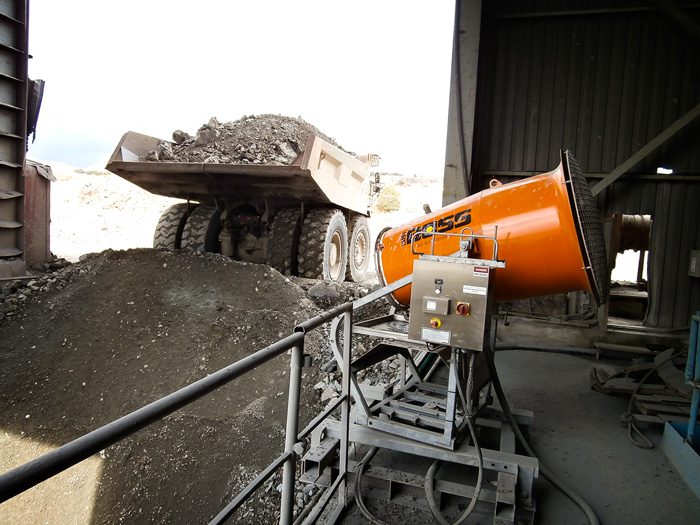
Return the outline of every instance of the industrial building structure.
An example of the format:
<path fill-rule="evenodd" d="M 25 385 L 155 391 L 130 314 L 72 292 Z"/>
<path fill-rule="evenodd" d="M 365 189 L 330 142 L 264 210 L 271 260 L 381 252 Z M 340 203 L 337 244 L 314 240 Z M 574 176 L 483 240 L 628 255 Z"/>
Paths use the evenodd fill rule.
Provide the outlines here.
<path fill-rule="evenodd" d="M 0 501 L 5 501 L 156 422 L 276 357 L 290 355 L 284 452 L 213 517 L 212 524 L 235 520 L 238 508 L 282 466 L 279 523 L 356 522 L 362 517 L 379 524 L 362 499 L 364 475 L 366 497 L 408 509 L 415 523 L 430 513 L 437 522 L 446 522 L 446 514 L 465 523 L 473 510 L 496 524 L 534 523 L 536 510 L 541 523 L 587 522 L 639 522 L 642 515 L 661 523 L 666 512 L 685 522 L 697 507 L 691 493 L 699 494 L 697 442 L 693 435 L 700 393 L 700 346 L 697 342 L 700 300 L 697 252 L 700 236 L 700 4 L 678 6 L 674 1 L 533 0 L 526 2 L 457 0 L 443 204 L 459 203 L 465 209 L 447 208 L 381 232 L 376 247 L 380 288 L 295 325 L 293 333 L 181 388 L 0 476 Z M 496 328 L 507 323 L 499 299 L 521 299 L 557 291 L 564 293 L 538 304 L 556 320 L 548 329 L 594 331 L 598 341 L 621 334 L 668 343 L 667 348 L 615 347 L 646 359 L 643 378 L 625 375 L 627 390 L 591 381 L 590 362 L 568 356 L 494 351 L 520 349 L 503 343 Z M 13 143 L 6 151 L 2 185 L 1 263 L 12 272 L 24 271 L 20 169 L 24 166 L 25 127 L 0 135 Z M 303 347 L 309 332 L 328 324 L 328 353 L 323 371 L 338 370 L 339 390 L 323 409 L 300 430 L 300 395 L 304 368 L 317 365 Z M 629 436 L 639 445 L 638 422 L 665 428 L 661 445 L 679 477 L 656 451 L 642 458 L 618 426 L 621 398 L 603 398 L 601 393 L 630 393 L 630 406 L 653 402 L 657 412 L 625 412 Z M 615 285 L 610 295 L 616 309 L 606 306 L 610 273 L 600 283 L 595 253 L 612 263 L 625 247 L 641 252 L 636 283 Z M 359 383 L 357 374 L 396 355 L 404 359 L 398 380 L 386 389 Z M 356 321 L 355 311 L 390 296 L 397 309 L 368 320 Z M 204 186 L 203 199 L 214 193 L 201 163 L 182 163 L 177 169 Z M 540 416 L 520 407 L 511 411 L 496 369 L 498 365 L 515 400 L 535 404 L 546 424 L 538 427 Z M 319 489 L 312 504 L 295 506 L 297 480 Z M 559 276 L 545 266 L 562 261 L 550 246 L 577 257 Z M 354 357 L 353 334 L 375 337 L 376 345 Z M 13 112 L 28 111 L 25 87 L 25 92 L 0 107 Z M 675 365 L 690 331 L 690 350 L 685 377 Z M 2 80 L 17 83 L 27 68 L 17 62 Z M 0 18 L 20 35 L 20 10 Z M 642 393 L 643 382 L 658 370 L 658 390 Z M 549 348 L 556 353 L 593 355 L 589 348 Z M 394 523 L 400 520 L 381 504 L 371 510 Z M 638 494 L 648 508 L 620 510 Z M 570 499 L 563 505 L 552 496 L 555 485 Z M 651 469 L 664 469 L 664 482 L 657 487 Z M 27 58 L 20 49 L 5 44 L 0 50 Z M 689 417 L 684 439 L 675 423 Z M 131 155 L 133 162 L 155 169 L 139 155 Z M 669 427 L 682 437 L 669 444 Z M 227 175 L 251 175 L 242 166 Z M 643 273 L 645 251 L 648 255 L 648 276 Z M 501 185 L 533 177 L 503 189 Z M 663 412 L 664 404 L 681 412 Z"/>
<path fill-rule="evenodd" d="M 688 328 L 690 316 L 700 308 L 700 278 L 689 276 L 690 252 L 700 249 L 700 79 L 700 4 L 684 5 L 668 0 L 639 1 L 635 0 L 550 1 L 538 0 L 522 2 L 468 0 L 457 3 L 460 17 L 455 39 L 443 205 L 485 188 L 493 177 L 506 182 L 546 171 L 557 164 L 560 149 L 572 149 L 598 200 L 598 206 L 603 218 L 618 214 L 651 216 L 652 225 L 648 264 L 648 309 L 642 325 L 655 333 Z"/>

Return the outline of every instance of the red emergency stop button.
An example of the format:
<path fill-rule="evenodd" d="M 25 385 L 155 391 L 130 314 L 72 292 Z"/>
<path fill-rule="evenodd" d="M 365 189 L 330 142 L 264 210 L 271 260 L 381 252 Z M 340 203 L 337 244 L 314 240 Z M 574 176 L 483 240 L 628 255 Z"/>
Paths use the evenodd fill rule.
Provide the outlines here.
<path fill-rule="evenodd" d="M 469 316 L 471 312 L 471 308 L 470 303 L 458 302 L 456 306 L 456 313 L 459 315 L 465 316 Z"/>
<path fill-rule="evenodd" d="M 441 326 L 441 321 L 439 318 L 435 317 L 430 320 L 430 324 L 431 328 L 440 328 Z"/>

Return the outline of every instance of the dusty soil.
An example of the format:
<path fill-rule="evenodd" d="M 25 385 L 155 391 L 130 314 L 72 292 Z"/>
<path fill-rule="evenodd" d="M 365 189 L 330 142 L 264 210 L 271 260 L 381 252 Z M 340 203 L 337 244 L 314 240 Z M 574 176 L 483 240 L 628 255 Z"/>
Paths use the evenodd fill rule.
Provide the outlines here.
<path fill-rule="evenodd" d="M 244 116 L 233 122 L 220 123 L 214 116 L 199 129 L 194 137 L 181 130 L 173 132 L 173 143 L 160 142 L 157 149 L 149 152 L 143 160 L 150 161 L 204 162 L 212 163 L 257 164 L 289 165 L 303 152 L 309 137 L 314 134 L 339 147 L 335 141 L 301 118 L 295 118 L 271 114 Z"/>
<path fill-rule="evenodd" d="M 318 311 L 298 286 L 267 266 L 235 262 L 219 256 L 140 250 L 89 255 L 83 262 L 61 269 L 0 320 L 0 420 L 4 435 L 0 437 L 0 471 L 5 471 L 53 447 L 58 446 L 246 356 L 290 333 L 295 324 L 312 316 Z M 282 450 L 286 408 L 288 359 L 283 356 L 112 447 L 69 472 L 48 491 L 40 486 L 0 506 L 0 523 L 84 522 L 101 523 L 141 522 L 174 523 L 201 522 L 212 517 Z M 272 523 L 279 501 L 275 480 L 235 517 L 237 523 Z M 312 388 L 320 377 L 317 358 L 304 379 L 302 424 L 319 410 L 318 394 Z M 305 351 L 318 357 L 326 343 L 321 334 L 311 333 Z"/>

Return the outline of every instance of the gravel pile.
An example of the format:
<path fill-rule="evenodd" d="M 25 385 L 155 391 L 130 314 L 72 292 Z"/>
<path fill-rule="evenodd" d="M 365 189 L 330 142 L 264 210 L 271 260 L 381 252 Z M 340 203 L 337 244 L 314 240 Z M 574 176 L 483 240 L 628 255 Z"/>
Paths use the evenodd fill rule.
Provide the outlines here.
<path fill-rule="evenodd" d="M 74 265 L 58 259 L 41 270 L 49 272 L 32 280 L 3 283 L 0 293 L 0 423 L 6 434 L 0 438 L 0 473 L 21 463 L 16 453 L 38 443 L 56 447 L 228 365 L 292 332 L 294 326 L 327 308 L 369 293 L 377 284 L 335 284 L 285 277 L 267 266 L 234 261 L 219 255 L 137 249 L 87 255 Z M 91 512 L 91 523 L 135 522 L 145 517 L 156 523 L 195 523 L 211 518 L 283 450 L 289 361 L 281 356 L 230 385 L 101 452 L 97 478 L 66 476 L 49 490 L 58 501 L 82 490 L 94 494 L 95 504 Z M 320 367 L 331 359 L 327 325 L 308 335 L 304 350 L 314 356 L 312 368 L 305 370 L 302 392 L 301 428 L 341 391 L 338 371 L 325 372 Z M 236 523 L 273 523 L 279 518 L 279 474 L 263 486 L 235 517 Z M 43 521 L 46 509 L 30 499 L 15 499 L 0 507 L 0 523 Z M 390 360 L 358 374 L 360 381 L 372 384 L 389 384 L 398 378 L 398 360 Z M 297 483 L 295 498 L 296 513 L 308 505 L 317 489 Z M 71 505 L 59 506 L 54 522 L 80 522 Z M 373 343 L 358 335 L 353 340 L 355 356 L 363 354 Z M 381 315 L 389 306 L 385 303 L 370 308 L 362 317 Z"/>
<path fill-rule="evenodd" d="M 267 266 L 233 261 L 219 255 L 147 250 L 111 251 L 85 256 L 81 261 L 31 281 L 9 283 L 2 305 L 10 305 L 0 322 L 0 424 L 4 432 L 0 439 L 0 473 L 18 465 L 21 450 L 29 450 L 37 442 L 56 447 L 222 368 L 291 333 L 294 326 L 320 312 L 297 285 Z M 289 359 L 283 355 L 195 403 L 101 452 L 96 477 L 68 475 L 51 488 L 51 496 L 59 501 L 81 490 L 94 495 L 91 524 L 124 522 L 189 523 L 208 521 L 283 450 Z M 301 427 L 321 410 L 318 393 L 312 387 L 321 377 L 318 367 L 327 353 L 322 335 L 315 331 L 308 335 L 304 350 L 315 358 L 312 367 L 306 370 L 302 388 Z M 273 523 L 280 504 L 278 492 L 259 490 L 235 518 L 236 523 Z M 45 521 L 45 501 L 17 498 L 0 506 L 0 523 L 32 523 Z M 52 521 L 66 523 L 81 522 L 71 505 L 64 505 Z"/>
<path fill-rule="evenodd" d="M 142 160 L 151 161 L 281 165 L 291 165 L 303 151 L 310 136 L 315 134 L 335 146 L 340 147 L 335 141 L 302 119 L 270 114 L 244 116 L 233 122 L 221 123 L 214 117 L 200 127 L 194 137 L 179 129 L 173 132 L 173 143 L 161 141 L 156 149 L 149 152 Z"/>
<path fill-rule="evenodd" d="M 40 267 L 31 270 L 37 277 L 29 280 L 14 280 L 5 282 L 0 285 L 0 320 L 16 311 L 20 306 L 32 296 L 38 293 L 47 292 L 50 288 L 55 287 L 60 289 L 69 281 L 73 269 L 67 268 L 72 264 L 64 259 L 55 259 L 50 262 L 45 263 Z"/>

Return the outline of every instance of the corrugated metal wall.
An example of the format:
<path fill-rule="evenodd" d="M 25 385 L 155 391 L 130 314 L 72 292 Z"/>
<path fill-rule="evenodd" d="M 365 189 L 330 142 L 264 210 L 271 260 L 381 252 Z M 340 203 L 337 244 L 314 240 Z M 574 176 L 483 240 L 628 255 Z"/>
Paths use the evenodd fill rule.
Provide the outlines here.
<path fill-rule="evenodd" d="M 473 168 L 475 191 L 483 187 L 494 174 L 503 179 L 551 170 L 557 163 L 560 148 L 573 150 L 584 172 L 595 178 L 611 171 L 700 101 L 700 40 L 692 37 L 680 25 L 643 1 L 538 1 L 484 1 Z M 690 249 L 700 249 L 700 122 L 696 121 L 645 159 L 599 197 L 600 210 L 607 216 L 615 212 L 651 214 L 654 221 L 650 267 L 650 308 L 647 325 L 661 328 L 687 327 L 689 314 L 700 307 L 700 281 L 687 276 Z M 673 180 L 654 175 L 658 166 L 673 168 Z M 685 11 L 700 22 L 700 4 Z"/>
<path fill-rule="evenodd" d="M 26 273 L 25 262 L 22 257 L 23 251 L 23 205 L 24 183 L 22 175 L 26 150 L 27 66 L 28 61 L 27 44 L 28 35 L 26 22 L 28 17 L 28 0 L 0 0 L 0 278 L 17 277 Z"/>

